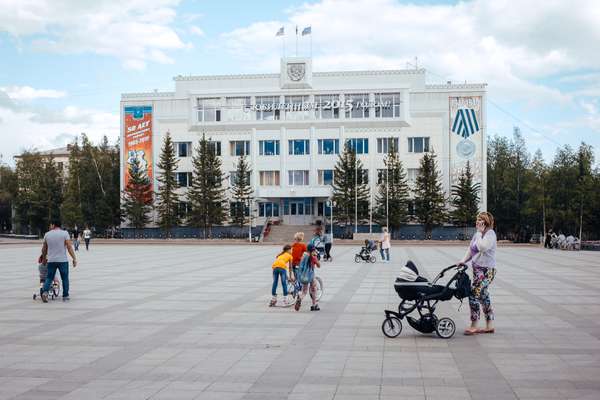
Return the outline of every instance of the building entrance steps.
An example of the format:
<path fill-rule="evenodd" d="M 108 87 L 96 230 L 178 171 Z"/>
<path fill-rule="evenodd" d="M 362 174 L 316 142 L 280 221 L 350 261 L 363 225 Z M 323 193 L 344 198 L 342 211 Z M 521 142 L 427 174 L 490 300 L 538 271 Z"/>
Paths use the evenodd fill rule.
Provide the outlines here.
<path fill-rule="evenodd" d="M 293 243 L 295 232 L 304 232 L 305 238 L 304 242 L 308 242 L 312 237 L 315 231 L 316 225 L 272 225 L 271 230 L 268 236 L 264 239 L 264 243 Z"/>

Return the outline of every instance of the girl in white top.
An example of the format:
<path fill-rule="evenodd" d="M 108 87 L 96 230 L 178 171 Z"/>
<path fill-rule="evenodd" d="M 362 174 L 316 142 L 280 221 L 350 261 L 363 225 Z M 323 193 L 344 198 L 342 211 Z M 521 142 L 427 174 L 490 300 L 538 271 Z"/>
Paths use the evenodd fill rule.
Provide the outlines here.
<path fill-rule="evenodd" d="M 493 229 L 494 221 L 492 214 L 487 212 L 482 212 L 478 214 L 476 221 L 476 227 L 477 231 L 471 241 L 468 249 L 465 255 L 459 264 L 464 264 L 471 260 L 473 272 L 473 279 L 472 292 L 469 298 L 469 302 L 471 314 L 471 326 L 464 331 L 465 335 L 472 335 L 480 333 L 494 333 L 495 330 L 493 326 L 494 315 L 489 294 L 488 289 L 496 274 L 496 235 Z M 478 324 L 480 316 L 480 304 L 486 319 L 486 329 L 479 329 Z"/>
<path fill-rule="evenodd" d="M 390 238 L 390 237 L 387 226 L 382 229 L 382 234 L 380 240 L 380 250 L 382 262 L 389 262 L 390 260 L 389 252 L 391 247 Z"/>

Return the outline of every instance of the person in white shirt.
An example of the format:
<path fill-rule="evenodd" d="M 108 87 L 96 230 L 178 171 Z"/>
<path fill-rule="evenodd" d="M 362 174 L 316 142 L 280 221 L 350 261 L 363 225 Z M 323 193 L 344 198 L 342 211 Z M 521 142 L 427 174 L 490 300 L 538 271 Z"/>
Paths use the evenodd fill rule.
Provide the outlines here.
<path fill-rule="evenodd" d="M 87 226 L 83 233 L 83 237 L 85 242 L 86 248 L 86 250 L 89 250 L 89 246 L 92 234 L 90 229 L 89 228 Z"/>
<path fill-rule="evenodd" d="M 468 249 L 465 255 L 459 264 L 464 264 L 471 260 L 473 272 L 472 294 L 469 297 L 469 303 L 471 314 L 471 326 L 465 330 L 464 335 L 472 335 L 480 333 L 495 333 L 493 325 L 494 315 L 489 294 L 488 289 L 496 274 L 496 259 L 495 255 L 497 238 L 493 229 L 494 223 L 494 219 L 491 213 L 487 212 L 482 212 L 478 214 L 476 221 L 476 227 L 477 231 L 471 241 Z M 480 317 L 480 304 L 486 319 L 486 329 L 479 329 L 478 324 Z"/>
<path fill-rule="evenodd" d="M 47 304 L 48 298 L 48 291 L 54 279 L 57 269 L 61 276 L 63 291 L 63 301 L 69 301 L 69 278 L 68 274 L 69 266 L 67 255 L 68 250 L 73 262 L 73 267 L 77 267 L 77 260 L 71 242 L 69 234 L 67 231 L 61 229 L 61 224 L 59 220 L 54 220 L 50 226 L 50 230 L 45 234 L 43 243 L 41 260 L 43 264 L 47 264 L 47 274 L 45 282 L 42 289 L 42 301 Z"/>
<path fill-rule="evenodd" d="M 388 227 L 383 227 L 382 232 L 380 239 L 380 251 L 382 262 L 389 262 L 390 260 L 390 251 L 391 245 L 390 240 L 390 236 L 388 232 Z"/>

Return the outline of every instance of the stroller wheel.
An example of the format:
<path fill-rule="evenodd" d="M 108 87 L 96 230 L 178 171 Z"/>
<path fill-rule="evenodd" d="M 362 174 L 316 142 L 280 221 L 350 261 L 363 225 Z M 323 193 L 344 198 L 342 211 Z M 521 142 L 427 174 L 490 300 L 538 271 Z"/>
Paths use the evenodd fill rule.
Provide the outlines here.
<path fill-rule="evenodd" d="M 355 259 L 354 259 L 356 263 L 360 263 L 361 262 L 361 258 L 360 255 L 356 254 L 358 255 L 355 255 Z"/>
<path fill-rule="evenodd" d="M 376 262 L 376 257 L 374 255 L 370 255 L 369 260 L 369 262 L 374 263 Z"/>
<path fill-rule="evenodd" d="M 388 317 L 383 321 L 382 326 L 382 331 L 385 336 L 389 338 L 394 338 L 398 336 L 402 331 L 402 324 L 399 318 L 393 317 Z"/>
<path fill-rule="evenodd" d="M 447 317 L 445 317 L 438 320 L 436 326 L 436 332 L 439 337 L 445 339 L 449 339 L 455 334 L 456 328 L 454 321 Z"/>

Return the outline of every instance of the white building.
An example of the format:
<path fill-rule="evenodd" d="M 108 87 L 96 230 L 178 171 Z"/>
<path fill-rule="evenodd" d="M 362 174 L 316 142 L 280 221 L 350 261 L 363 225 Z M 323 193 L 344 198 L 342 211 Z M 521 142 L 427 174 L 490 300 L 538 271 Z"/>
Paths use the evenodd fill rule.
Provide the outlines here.
<path fill-rule="evenodd" d="M 280 73 L 265 74 L 202 76 L 176 76 L 174 92 L 129 93 L 122 95 L 121 104 L 123 158 L 125 162 L 133 156 L 142 157 L 154 169 L 166 131 L 170 132 L 175 142 L 180 159 L 178 176 L 184 193 L 192 170 L 191 149 L 201 137 L 203 132 L 215 142 L 226 174 L 233 173 L 239 154 L 247 154 L 251 165 L 258 226 L 264 222 L 266 217 L 278 219 L 285 224 L 308 224 L 321 217 L 326 200 L 331 196 L 332 171 L 345 142 L 350 140 L 368 173 L 373 199 L 378 181 L 378 170 L 385 169 L 383 161 L 390 139 L 395 141 L 410 181 L 414 181 L 424 151 L 434 150 L 446 192 L 469 159 L 477 181 L 482 183 L 481 209 L 486 209 L 486 84 L 459 84 L 427 85 L 425 69 L 318 72 L 313 72 L 311 58 L 282 58 Z M 126 138 L 126 133 L 147 127 L 147 123 L 131 128 L 142 117 L 141 106 L 151 121 L 147 140 L 134 133 Z M 150 145 L 142 155 L 137 155 L 136 150 L 144 140 Z"/>

